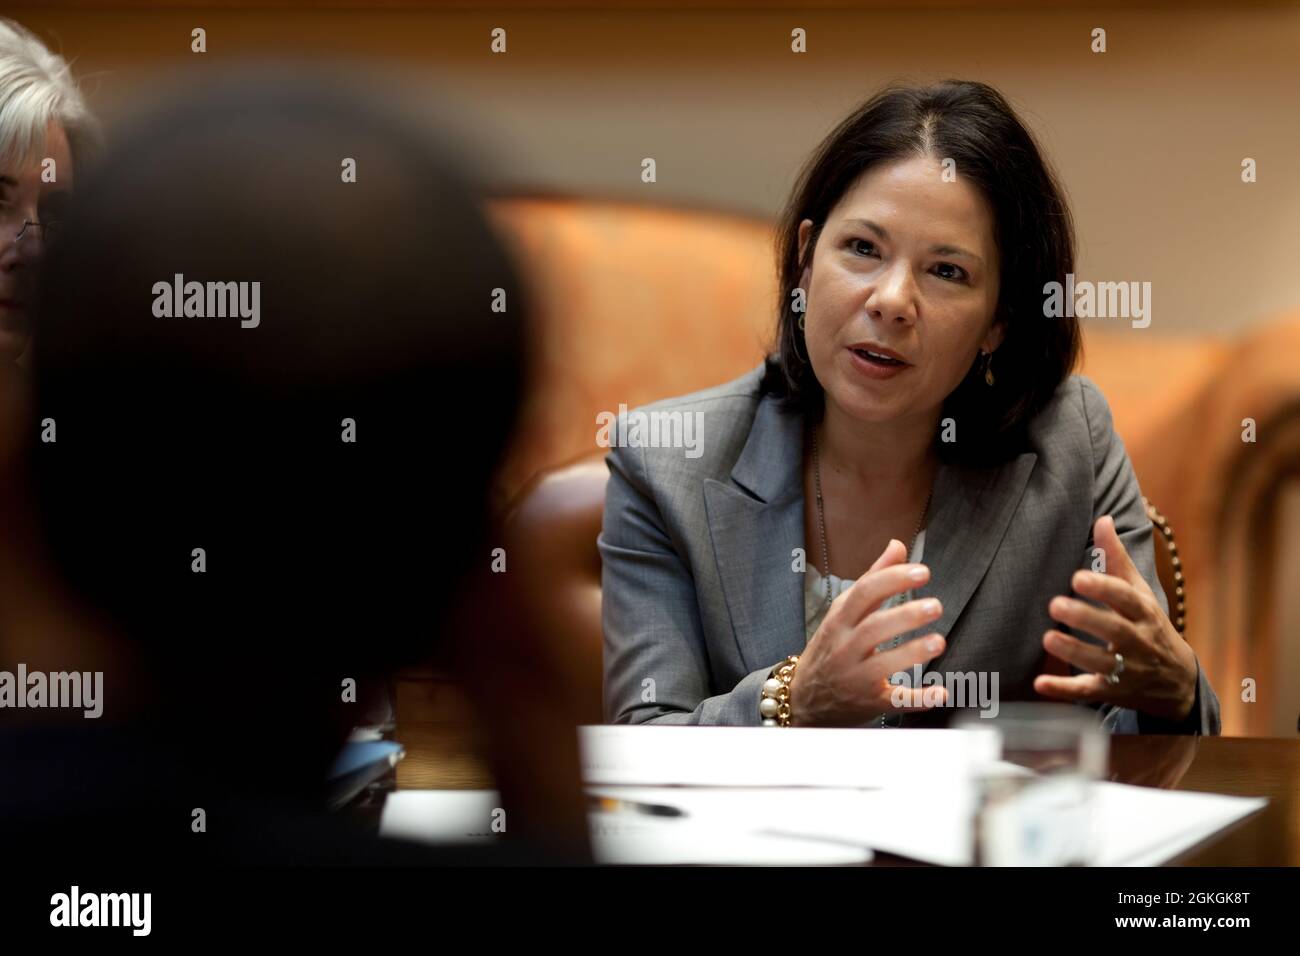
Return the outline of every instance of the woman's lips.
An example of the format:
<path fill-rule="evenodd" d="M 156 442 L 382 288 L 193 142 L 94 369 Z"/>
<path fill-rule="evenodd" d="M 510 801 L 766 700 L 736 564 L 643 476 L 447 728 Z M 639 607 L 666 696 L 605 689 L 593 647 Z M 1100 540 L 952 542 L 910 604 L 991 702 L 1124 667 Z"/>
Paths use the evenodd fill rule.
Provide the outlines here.
<path fill-rule="evenodd" d="M 888 379 L 894 377 L 913 367 L 900 361 L 892 361 L 882 358 L 878 359 L 868 356 L 865 350 L 850 347 L 847 351 L 854 368 L 867 377 L 875 379 Z"/>

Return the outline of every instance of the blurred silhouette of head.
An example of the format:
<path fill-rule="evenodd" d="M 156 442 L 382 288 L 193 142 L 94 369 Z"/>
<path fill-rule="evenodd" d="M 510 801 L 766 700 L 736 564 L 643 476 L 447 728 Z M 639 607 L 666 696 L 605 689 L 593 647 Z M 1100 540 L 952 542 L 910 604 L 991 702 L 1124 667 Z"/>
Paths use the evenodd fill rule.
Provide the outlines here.
<path fill-rule="evenodd" d="M 39 287 L 30 459 L 38 519 L 53 562 L 71 589 L 138 650 L 155 679 L 162 714 L 206 762 L 251 733 L 287 742 L 266 758 L 287 781 L 315 781 L 335 749 L 343 684 L 426 657 L 439 641 L 470 563 L 483 561 L 487 488 L 513 423 L 523 384 L 522 291 L 507 256 L 487 225 L 464 164 L 415 126 L 375 102 L 311 75 L 294 81 L 271 73 L 210 84 L 128 126 L 81 189 L 59 241 L 49 249 Z M 105 673 L 105 709 L 112 708 L 113 674 Z M 509 307 L 494 312 L 495 289 Z"/>

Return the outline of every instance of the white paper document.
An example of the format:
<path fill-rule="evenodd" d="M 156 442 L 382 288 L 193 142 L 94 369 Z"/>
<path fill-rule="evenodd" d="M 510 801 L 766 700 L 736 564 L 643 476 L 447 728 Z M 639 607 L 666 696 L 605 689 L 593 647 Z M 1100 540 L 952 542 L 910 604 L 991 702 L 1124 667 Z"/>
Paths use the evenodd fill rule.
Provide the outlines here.
<path fill-rule="evenodd" d="M 601 863 L 624 864 L 804 865 L 848 865 L 869 862 L 873 855 L 870 849 L 850 843 L 760 833 L 743 826 L 720 821 L 716 815 L 673 817 L 660 817 L 628 811 L 589 813 L 594 860 Z M 439 844 L 488 842 L 499 839 L 491 824 L 500 807 L 500 796 L 492 790 L 401 790 L 387 796 L 379 828 L 382 836 Z"/>
<path fill-rule="evenodd" d="M 1267 800 L 1132 786 L 1107 782 L 1093 783 L 1091 817 L 1095 843 L 1091 863 L 1098 866 L 1159 866 L 1222 829 L 1262 808 Z M 925 790 L 893 789 L 862 793 L 844 812 L 818 817 L 802 817 L 778 828 L 777 832 L 853 841 L 872 848 L 939 865 L 970 865 L 973 861 L 974 794 L 970 787 L 959 787 L 945 793 Z"/>
<path fill-rule="evenodd" d="M 1262 809 L 1269 802 L 1264 797 L 1251 798 L 1185 791 L 1175 791 L 1100 782 L 1094 791 L 1100 844 L 1098 866 L 1147 866 L 1160 865 L 1223 829 Z"/>
<path fill-rule="evenodd" d="M 494 816 L 501 807 L 499 796 L 495 790 L 477 789 L 473 790 L 399 790 L 386 796 L 380 822 L 381 836 L 431 843 L 476 844 L 495 842 L 499 835 L 492 830 Z"/>
<path fill-rule="evenodd" d="M 998 756 L 999 738 L 992 730 L 807 728 L 719 727 L 650 725 L 612 725 L 579 727 L 583 782 L 593 785 L 633 785 L 835 787 L 879 787 L 912 781 L 964 775 L 971 761 L 988 761 Z"/>

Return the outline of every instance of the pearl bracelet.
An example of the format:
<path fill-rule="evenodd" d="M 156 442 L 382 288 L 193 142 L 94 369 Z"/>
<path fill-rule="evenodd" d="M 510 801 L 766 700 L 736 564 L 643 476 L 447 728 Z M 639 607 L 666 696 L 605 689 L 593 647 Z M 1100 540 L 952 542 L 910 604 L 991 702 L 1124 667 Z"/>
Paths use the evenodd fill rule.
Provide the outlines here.
<path fill-rule="evenodd" d="M 759 702 L 759 710 L 762 726 L 790 726 L 791 711 L 789 686 L 793 678 L 799 655 L 791 655 L 774 667 L 762 687 L 762 695 Z"/>

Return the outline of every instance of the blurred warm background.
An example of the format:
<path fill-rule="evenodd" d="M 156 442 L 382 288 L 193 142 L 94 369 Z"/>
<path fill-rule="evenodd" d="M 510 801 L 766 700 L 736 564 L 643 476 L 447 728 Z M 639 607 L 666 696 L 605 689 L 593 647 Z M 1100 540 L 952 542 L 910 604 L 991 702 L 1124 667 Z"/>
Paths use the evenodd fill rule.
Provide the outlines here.
<path fill-rule="evenodd" d="M 539 327 L 534 388 L 524 427 L 502 477 L 501 498 L 512 499 L 541 470 L 597 453 L 594 414 L 722 382 L 752 367 L 761 356 L 773 313 L 774 279 L 768 228 L 809 151 L 855 104 L 886 83 L 971 77 L 1000 87 L 1039 137 L 1069 194 L 1078 227 L 1080 280 L 1152 282 L 1153 320 L 1145 330 L 1115 318 L 1088 323 L 1086 371 L 1106 392 L 1145 493 L 1177 534 L 1176 568 L 1186 575 L 1187 633 L 1222 698 L 1225 734 L 1292 736 L 1300 713 L 1300 399 L 1300 298 L 1294 248 L 1300 214 L 1300 66 L 1300 10 L 1294 4 L 918 3 L 901 12 L 884 5 L 717 3 L 703 11 L 688 3 L 518 4 L 494 12 L 459 3 L 118 4 L 46 1 L 8 4 L 7 12 L 73 61 L 93 106 L 107 122 L 166 77 L 249 56 L 325 57 L 357 63 L 397 102 L 448 121 L 436 104 L 448 103 L 477 152 L 495 216 L 518 249 L 534 287 Z M 586 645 L 580 679 L 598 678 L 599 652 Z M 1258 443 L 1240 441 L 1245 416 L 1258 422 Z M 807 54 L 789 49 L 794 28 L 807 30 Z M 656 159 L 657 183 L 640 182 L 644 157 Z M 491 53 L 491 30 L 506 29 L 506 53 Z M 190 53 L 195 27 L 206 30 L 207 53 Z M 1256 160 L 1258 182 L 1242 183 L 1241 162 Z M 1091 32 L 1105 29 L 1107 53 L 1091 52 Z M 1256 681 L 1255 702 L 1241 700 L 1244 679 Z M 579 600 L 593 600 L 589 573 Z"/>

